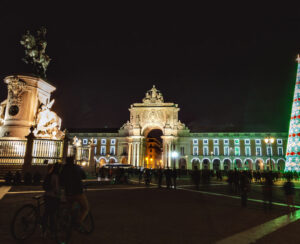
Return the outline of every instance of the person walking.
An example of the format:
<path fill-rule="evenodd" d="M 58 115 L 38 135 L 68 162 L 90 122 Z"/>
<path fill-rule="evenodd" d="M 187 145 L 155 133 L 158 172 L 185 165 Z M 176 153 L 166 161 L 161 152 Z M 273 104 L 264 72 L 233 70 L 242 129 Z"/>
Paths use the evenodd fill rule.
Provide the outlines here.
<path fill-rule="evenodd" d="M 160 166 L 157 172 L 158 182 L 158 188 L 161 188 L 163 175 L 163 172 L 161 167 Z"/>
<path fill-rule="evenodd" d="M 172 173 L 172 177 L 173 187 L 175 190 L 177 185 L 176 184 L 177 176 L 177 172 L 176 168 L 173 168 Z"/>
<path fill-rule="evenodd" d="M 243 171 L 240 176 L 240 187 L 241 201 L 241 205 L 242 207 L 246 207 L 247 205 L 247 201 L 248 193 L 250 189 L 249 178 L 248 179 L 246 171 Z"/>
<path fill-rule="evenodd" d="M 168 190 L 171 186 L 171 171 L 168 166 L 166 170 L 165 171 L 166 183 Z"/>
<path fill-rule="evenodd" d="M 295 194 L 295 187 L 293 182 L 291 182 L 291 177 L 287 177 L 287 183 L 286 181 L 283 187 L 286 198 L 286 200 L 289 210 L 289 212 L 294 212 L 295 210 L 294 196 Z"/>

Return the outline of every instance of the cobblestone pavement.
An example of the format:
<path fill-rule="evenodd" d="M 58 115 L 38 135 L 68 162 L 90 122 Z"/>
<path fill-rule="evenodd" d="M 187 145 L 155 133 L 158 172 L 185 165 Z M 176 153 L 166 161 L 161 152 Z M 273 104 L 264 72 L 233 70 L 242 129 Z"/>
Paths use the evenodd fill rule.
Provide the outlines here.
<path fill-rule="evenodd" d="M 72 243 L 119 243 L 212 243 L 259 225 L 283 215 L 287 213 L 286 207 L 275 205 L 271 211 L 267 213 L 263 212 L 262 203 L 249 201 L 247 208 L 241 208 L 239 199 L 221 196 L 217 196 L 181 189 L 176 190 L 158 189 L 154 186 L 147 188 L 135 184 L 129 185 L 101 185 L 93 184 L 87 194 L 95 221 L 95 232 L 88 236 L 73 232 Z M 33 202 L 32 197 L 38 193 L 14 194 L 12 192 L 39 191 L 41 187 L 30 187 L 18 186 L 11 189 L 0 202 L 0 243 L 17 243 L 11 238 L 9 227 L 14 212 L 24 203 Z M 299 243 L 297 235 L 300 223 L 296 221 L 260 239 L 257 243 Z M 227 185 L 223 182 L 211 182 L 210 186 L 202 186 L 200 190 L 235 196 L 229 192 Z M 40 234 L 37 230 L 33 237 L 25 243 L 54 243 L 53 241 L 40 238 Z M 261 187 L 253 184 L 250 198 L 261 199 Z M 274 200 L 284 203 L 281 187 L 274 187 Z M 188 181 L 182 183 L 186 189 L 194 189 Z"/>

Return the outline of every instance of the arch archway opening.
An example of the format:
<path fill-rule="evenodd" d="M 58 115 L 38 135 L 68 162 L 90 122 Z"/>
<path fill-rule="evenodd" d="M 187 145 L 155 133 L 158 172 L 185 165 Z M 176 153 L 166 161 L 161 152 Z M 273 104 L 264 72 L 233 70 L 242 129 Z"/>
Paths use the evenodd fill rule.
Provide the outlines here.
<path fill-rule="evenodd" d="M 213 170 L 217 171 L 220 170 L 220 160 L 218 159 L 214 159 L 213 162 Z"/>
<path fill-rule="evenodd" d="M 285 163 L 284 159 L 279 159 L 277 163 L 277 170 L 283 172 L 285 168 Z"/>
<path fill-rule="evenodd" d="M 235 159 L 234 161 L 234 165 L 236 169 L 241 170 L 242 168 L 242 161 L 239 159 Z"/>
<path fill-rule="evenodd" d="M 231 162 L 229 159 L 225 159 L 223 165 L 224 163 L 224 170 L 226 171 L 230 170 L 230 166 Z"/>
<path fill-rule="evenodd" d="M 248 170 L 252 170 L 253 168 L 253 161 L 250 159 L 246 159 L 245 162 L 245 169 Z"/>
<path fill-rule="evenodd" d="M 192 169 L 195 169 L 196 166 L 199 171 L 200 167 L 200 161 L 197 159 L 193 159 L 192 164 Z"/>
<path fill-rule="evenodd" d="M 204 159 L 203 162 L 203 169 L 209 169 L 210 167 L 210 161 L 208 159 Z"/>
<path fill-rule="evenodd" d="M 263 160 L 259 159 L 258 158 L 255 162 L 255 169 L 258 171 L 262 171 L 264 169 Z"/>
<path fill-rule="evenodd" d="M 146 129 L 144 132 L 146 139 L 146 145 L 144 163 L 144 167 L 147 168 L 154 168 L 163 167 L 162 162 L 162 139 L 161 137 L 163 134 L 162 130 L 158 129 L 154 129 L 150 130 L 151 129 Z"/>

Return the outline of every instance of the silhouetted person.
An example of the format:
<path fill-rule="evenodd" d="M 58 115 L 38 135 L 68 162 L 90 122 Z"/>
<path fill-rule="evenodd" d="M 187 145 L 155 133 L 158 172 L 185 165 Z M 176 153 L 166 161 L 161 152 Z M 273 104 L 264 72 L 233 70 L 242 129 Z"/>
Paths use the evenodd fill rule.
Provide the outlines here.
<path fill-rule="evenodd" d="M 173 168 L 172 173 L 173 188 L 176 189 L 176 184 L 177 176 L 177 172 L 176 168 Z"/>
<path fill-rule="evenodd" d="M 162 180 L 163 176 L 163 172 L 161 168 L 162 167 L 160 167 L 157 172 L 158 182 L 158 188 L 161 188 Z"/>
<path fill-rule="evenodd" d="M 293 182 L 291 182 L 291 177 L 287 177 L 287 181 L 284 185 L 283 187 L 285 194 L 288 207 L 290 212 L 296 211 L 295 210 L 294 196 L 295 194 L 295 187 Z"/>
<path fill-rule="evenodd" d="M 241 205 L 242 207 L 246 207 L 247 205 L 247 201 L 248 193 L 250 189 L 249 180 L 245 171 L 243 171 L 240 176 L 240 187 L 241 201 Z"/>
<path fill-rule="evenodd" d="M 165 173 L 166 179 L 166 183 L 168 190 L 171 186 L 171 171 L 168 166 L 167 168 L 164 173 Z"/>
<path fill-rule="evenodd" d="M 11 185 L 13 178 L 12 172 L 10 171 L 8 171 L 5 175 L 5 182 L 7 185 Z"/>
<path fill-rule="evenodd" d="M 265 181 L 263 187 L 263 191 L 264 209 L 265 211 L 273 209 L 272 208 L 272 197 L 273 183 L 273 179 L 272 174 L 271 172 L 267 172 L 265 175 Z"/>
<path fill-rule="evenodd" d="M 15 175 L 14 176 L 14 184 L 17 185 L 21 184 L 21 175 L 19 171 L 16 171 Z"/>
<path fill-rule="evenodd" d="M 200 182 L 200 171 L 199 171 L 197 166 L 194 166 L 194 169 L 192 173 L 192 179 L 195 185 L 197 191 L 198 190 L 201 188 L 199 188 Z"/>

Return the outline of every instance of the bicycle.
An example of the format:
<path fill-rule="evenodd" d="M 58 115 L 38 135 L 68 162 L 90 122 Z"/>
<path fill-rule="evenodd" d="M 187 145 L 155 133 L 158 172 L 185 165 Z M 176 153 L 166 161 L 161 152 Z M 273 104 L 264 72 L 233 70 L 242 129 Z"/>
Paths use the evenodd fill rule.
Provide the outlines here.
<path fill-rule="evenodd" d="M 42 230 L 42 217 L 43 217 L 41 209 L 44 204 L 43 195 L 39 195 L 32 198 L 37 201 L 36 205 L 32 204 L 26 204 L 17 210 L 12 220 L 11 225 L 11 233 L 14 239 L 19 241 L 23 241 L 31 237 L 34 233 L 38 224 Z M 69 225 L 70 227 L 71 220 L 63 208 L 59 208 L 57 212 L 55 217 L 54 236 L 56 242 L 60 244 L 68 242 L 70 237 L 70 230 Z M 44 225 L 45 230 L 50 230 L 47 223 L 45 227 Z"/>

